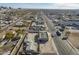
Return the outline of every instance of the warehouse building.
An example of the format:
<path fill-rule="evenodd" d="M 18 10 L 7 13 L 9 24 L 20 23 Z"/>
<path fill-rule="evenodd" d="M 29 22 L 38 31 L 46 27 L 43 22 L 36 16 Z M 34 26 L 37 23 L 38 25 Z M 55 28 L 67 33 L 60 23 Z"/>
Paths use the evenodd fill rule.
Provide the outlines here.
<path fill-rule="evenodd" d="M 38 41 L 36 42 L 41 43 L 46 43 L 48 40 L 48 36 L 47 32 L 39 32 L 38 35 Z"/>

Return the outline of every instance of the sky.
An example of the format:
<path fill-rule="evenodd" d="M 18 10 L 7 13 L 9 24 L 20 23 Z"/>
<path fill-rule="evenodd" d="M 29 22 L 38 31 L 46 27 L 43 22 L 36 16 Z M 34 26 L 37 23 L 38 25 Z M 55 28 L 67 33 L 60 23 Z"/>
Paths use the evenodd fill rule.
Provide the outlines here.
<path fill-rule="evenodd" d="M 79 3 L 0 3 L 0 6 L 3 6 L 16 8 L 27 8 L 40 9 L 79 9 Z"/>

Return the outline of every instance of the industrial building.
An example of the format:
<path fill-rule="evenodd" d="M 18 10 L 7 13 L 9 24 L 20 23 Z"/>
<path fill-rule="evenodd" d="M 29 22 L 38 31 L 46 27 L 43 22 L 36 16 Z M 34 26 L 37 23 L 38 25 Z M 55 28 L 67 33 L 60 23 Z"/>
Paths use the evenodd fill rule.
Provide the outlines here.
<path fill-rule="evenodd" d="M 38 43 L 46 43 L 48 40 L 48 36 L 47 32 L 39 32 L 38 35 Z"/>

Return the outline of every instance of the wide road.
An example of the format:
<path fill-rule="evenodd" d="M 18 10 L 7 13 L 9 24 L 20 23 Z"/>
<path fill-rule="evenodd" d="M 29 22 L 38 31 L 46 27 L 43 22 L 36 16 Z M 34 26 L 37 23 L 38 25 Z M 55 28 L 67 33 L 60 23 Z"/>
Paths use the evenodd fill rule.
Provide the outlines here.
<path fill-rule="evenodd" d="M 51 39 L 53 40 L 55 44 L 59 54 L 62 55 L 75 55 L 79 54 L 79 51 L 71 46 L 68 42 L 67 40 L 62 40 L 61 37 L 59 37 L 55 34 L 56 30 L 54 26 L 54 25 L 46 15 L 42 14 L 42 16 L 47 25 L 49 29 L 49 32 L 54 34 L 54 38 Z"/>

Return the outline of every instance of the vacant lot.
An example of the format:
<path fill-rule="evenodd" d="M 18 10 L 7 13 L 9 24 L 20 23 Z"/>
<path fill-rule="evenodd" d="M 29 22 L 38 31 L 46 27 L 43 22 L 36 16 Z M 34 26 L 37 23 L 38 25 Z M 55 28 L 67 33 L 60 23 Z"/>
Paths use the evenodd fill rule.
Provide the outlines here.
<path fill-rule="evenodd" d="M 74 46 L 79 49 L 79 31 L 77 30 L 78 31 L 74 30 L 70 30 L 72 31 L 68 31 L 70 32 L 68 40 L 74 45 L 72 46 Z"/>
<path fill-rule="evenodd" d="M 48 33 L 49 38 L 48 42 L 47 42 L 44 44 L 40 44 L 40 53 L 43 54 L 56 54 L 56 52 L 54 48 L 53 44 L 52 40 L 53 41 L 51 37 L 50 33 Z"/>

